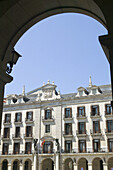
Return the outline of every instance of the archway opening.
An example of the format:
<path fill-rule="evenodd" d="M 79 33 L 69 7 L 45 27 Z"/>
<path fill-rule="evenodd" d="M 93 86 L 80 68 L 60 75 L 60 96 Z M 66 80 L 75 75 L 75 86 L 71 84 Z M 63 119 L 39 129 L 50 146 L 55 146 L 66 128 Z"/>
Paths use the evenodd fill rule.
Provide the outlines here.
<path fill-rule="evenodd" d="M 80 160 L 79 158 L 78 165 L 78 170 L 88 170 L 88 162 L 85 158 L 81 158 Z"/>
<path fill-rule="evenodd" d="M 31 164 L 31 160 L 26 160 L 24 164 L 24 170 L 31 170 L 32 169 Z"/>
<path fill-rule="evenodd" d="M 98 41 L 98 36 L 107 33 L 107 30 L 99 23 L 94 19 L 85 15 L 72 13 L 64 13 L 66 14 L 61 14 L 49 17 L 41 21 L 28 30 L 19 40 L 16 45 L 15 48 L 19 53 L 23 55 L 22 59 L 19 60 L 19 65 L 16 67 L 14 67 L 13 77 L 15 77 L 14 81 L 9 85 L 6 86 L 7 90 L 8 88 L 12 89 L 9 94 L 16 94 L 18 89 L 20 94 L 22 90 L 22 87 L 25 83 L 26 87 L 26 91 L 39 87 L 42 85 L 43 81 L 46 82 L 49 80 L 55 81 L 63 93 L 67 92 L 71 93 L 75 91 L 75 87 L 80 87 L 82 83 L 84 85 L 87 87 L 90 73 L 96 85 L 108 84 L 109 82 L 108 78 L 109 72 L 109 65 L 105 56 L 102 51 L 102 50 Z M 84 70 L 84 77 L 81 71 L 79 70 Z M 102 65 L 103 69 L 100 69 L 100 65 Z M 75 73 L 74 77 L 69 75 L 73 75 Z M 96 42 L 97 46 L 94 46 Z M 17 88 L 12 88 L 15 86 Z"/>
<path fill-rule="evenodd" d="M 5 159 L 2 163 L 2 170 L 8 170 L 8 161 L 6 160 Z"/>
<path fill-rule="evenodd" d="M 103 170 L 103 160 L 100 158 L 95 158 L 93 161 L 92 165 L 92 169 L 95 170 L 95 169 L 98 170 Z"/>
<path fill-rule="evenodd" d="M 74 170 L 73 164 L 73 160 L 71 158 L 67 158 L 65 161 L 65 168 L 63 169 L 68 170 Z"/>
<path fill-rule="evenodd" d="M 113 157 L 111 157 L 110 159 L 109 157 L 108 164 L 108 170 L 112 170 L 113 168 Z"/>
<path fill-rule="evenodd" d="M 13 170 L 19 170 L 19 161 L 17 160 L 16 159 L 13 163 Z"/>
<path fill-rule="evenodd" d="M 45 159 L 42 163 L 42 170 L 54 170 L 54 164 L 53 160 L 52 160 L 48 158 L 49 159 Z"/>

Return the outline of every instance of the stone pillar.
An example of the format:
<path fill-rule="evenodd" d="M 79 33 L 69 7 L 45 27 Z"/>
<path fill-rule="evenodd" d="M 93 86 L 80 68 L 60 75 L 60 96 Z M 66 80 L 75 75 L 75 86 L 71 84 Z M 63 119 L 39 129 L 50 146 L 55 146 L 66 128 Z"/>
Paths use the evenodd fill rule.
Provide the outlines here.
<path fill-rule="evenodd" d="M 42 163 L 39 163 L 39 170 L 43 170 L 42 167 Z"/>
<path fill-rule="evenodd" d="M 8 164 L 8 170 L 11 170 L 11 164 L 12 163 Z"/>
<path fill-rule="evenodd" d="M 23 165 L 21 164 L 20 163 L 19 170 L 23 170 Z"/>
<path fill-rule="evenodd" d="M 107 35 L 101 36 L 100 35 L 99 40 L 104 51 L 109 61 L 110 65 L 111 79 L 112 94 L 112 99 L 111 104 L 113 109 L 113 33 L 110 34 L 110 33 Z"/>
<path fill-rule="evenodd" d="M 56 170 L 59 170 L 59 153 L 56 153 Z"/>
<path fill-rule="evenodd" d="M 88 170 L 92 170 L 92 163 L 88 163 Z"/>
<path fill-rule="evenodd" d="M 36 167 L 37 163 L 37 156 L 38 155 L 34 154 L 34 170 L 38 170 L 36 169 L 37 165 Z"/>
<path fill-rule="evenodd" d="M 107 163 L 103 163 L 103 170 L 108 170 L 108 168 Z"/>
<path fill-rule="evenodd" d="M 78 168 L 76 163 L 74 162 L 73 164 L 74 170 L 77 170 Z"/>
<path fill-rule="evenodd" d="M 2 169 L 2 164 L 0 164 L 0 170 Z"/>
<path fill-rule="evenodd" d="M 62 163 L 62 170 L 65 170 L 65 163 Z"/>
<path fill-rule="evenodd" d="M 31 170 L 34 170 L 34 167 L 32 162 L 31 166 Z"/>
<path fill-rule="evenodd" d="M 10 82 L 14 79 L 12 77 L 5 73 L 5 71 L 0 68 L 0 130 L 1 128 L 2 113 L 3 105 L 4 92 L 4 88 L 5 84 Z"/>

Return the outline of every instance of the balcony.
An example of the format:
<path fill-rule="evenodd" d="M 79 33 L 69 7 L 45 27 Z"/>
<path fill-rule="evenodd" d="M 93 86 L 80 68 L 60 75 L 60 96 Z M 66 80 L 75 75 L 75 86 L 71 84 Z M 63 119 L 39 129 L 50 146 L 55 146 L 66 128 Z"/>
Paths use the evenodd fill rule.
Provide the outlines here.
<path fill-rule="evenodd" d="M 6 126 L 10 126 L 11 125 L 11 121 L 9 120 L 10 121 L 5 121 L 5 119 L 3 123 L 5 127 Z"/>
<path fill-rule="evenodd" d="M 14 119 L 14 124 L 17 125 L 21 125 L 22 124 L 22 120 L 18 120 Z"/>
<path fill-rule="evenodd" d="M 4 141 L 10 141 L 10 137 L 11 136 L 7 135 L 8 136 L 2 135 L 1 139 Z"/>
<path fill-rule="evenodd" d="M 55 118 L 54 120 L 54 116 L 49 117 L 51 118 L 46 118 L 42 116 L 42 121 L 45 122 L 54 122 Z"/>
<path fill-rule="evenodd" d="M 91 137 L 92 136 L 101 136 L 102 135 L 101 130 L 94 132 L 96 131 L 90 130 Z"/>
<path fill-rule="evenodd" d="M 86 113 L 82 114 L 78 114 L 77 112 L 77 119 L 80 120 L 86 119 Z"/>
<path fill-rule="evenodd" d="M 72 121 L 73 119 L 73 117 L 65 117 L 64 115 L 64 119 L 63 117 L 64 121 Z"/>
<path fill-rule="evenodd" d="M 108 131 L 108 129 L 105 129 L 105 132 L 106 136 L 112 136 L 113 135 L 113 131 Z"/>
<path fill-rule="evenodd" d="M 21 134 L 17 135 L 14 135 L 13 133 L 12 138 L 14 140 L 21 140 L 22 138 L 21 139 Z"/>
<path fill-rule="evenodd" d="M 87 135 L 87 130 L 82 131 L 78 130 L 76 130 L 76 133 L 77 137 L 86 137 Z"/>
<path fill-rule="evenodd" d="M 100 112 L 96 113 L 90 112 L 90 117 L 93 119 L 97 118 L 101 118 Z"/>
<path fill-rule="evenodd" d="M 68 133 L 64 132 L 63 133 L 64 138 L 73 138 L 73 132 Z"/>
<path fill-rule="evenodd" d="M 113 112 L 109 113 L 111 112 L 106 112 L 105 110 L 105 117 L 108 118 L 113 118 Z"/>
<path fill-rule="evenodd" d="M 25 140 L 32 140 L 33 138 L 33 134 L 32 133 L 30 134 L 25 134 L 23 135 Z"/>
<path fill-rule="evenodd" d="M 35 122 L 31 119 L 29 119 L 25 118 L 25 123 L 28 124 L 33 124 Z"/>

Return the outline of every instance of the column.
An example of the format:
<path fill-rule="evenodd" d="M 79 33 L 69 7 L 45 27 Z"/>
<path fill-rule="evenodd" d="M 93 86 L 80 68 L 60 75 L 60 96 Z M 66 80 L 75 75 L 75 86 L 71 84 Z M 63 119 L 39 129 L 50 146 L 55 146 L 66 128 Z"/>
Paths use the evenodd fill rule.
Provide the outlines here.
<path fill-rule="evenodd" d="M 59 153 L 56 153 L 56 170 L 59 170 Z"/>
<path fill-rule="evenodd" d="M 74 170 L 77 170 L 77 164 L 74 162 L 73 164 Z"/>
<path fill-rule="evenodd" d="M 62 170 L 65 170 L 65 163 L 62 163 Z"/>
<path fill-rule="evenodd" d="M 37 156 L 38 155 L 34 154 L 34 170 L 36 170 L 36 162 Z"/>
<path fill-rule="evenodd" d="M 8 166 L 8 170 L 11 170 L 11 163 L 9 163 Z"/>
<path fill-rule="evenodd" d="M 23 170 L 23 165 L 21 164 L 20 163 L 19 170 Z"/>
<path fill-rule="evenodd" d="M 108 170 L 108 168 L 107 163 L 103 163 L 103 170 Z"/>
<path fill-rule="evenodd" d="M 31 170 L 34 170 L 34 166 L 32 162 L 31 166 Z"/>
<path fill-rule="evenodd" d="M 88 170 L 92 170 L 92 163 L 88 163 Z"/>
<path fill-rule="evenodd" d="M 2 164 L 0 164 L 0 170 L 2 169 Z"/>
<path fill-rule="evenodd" d="M 110 33 L 107 35 L 101 36 L 100 35 L 99 40 L 106 55 L 109 61 L 110 65 L 111 79 L 112 94 L 112 99 L 111 104 L 113 109 L 113 33 L 110 34 Z"/>
<path fill-rule="evenodd" d="M 39 170 L 42 170 L 42 163 L 39 163 Z"/>
<path fill-rule="evenodd" d="M 12 77 L 5 73 L 5 71 L 0 68 L 0 130 L 1 128 L 2 113 L 3 105 L 4 92 L 4 88 L 5 84 L 10 82 L 14 79 Z"/>

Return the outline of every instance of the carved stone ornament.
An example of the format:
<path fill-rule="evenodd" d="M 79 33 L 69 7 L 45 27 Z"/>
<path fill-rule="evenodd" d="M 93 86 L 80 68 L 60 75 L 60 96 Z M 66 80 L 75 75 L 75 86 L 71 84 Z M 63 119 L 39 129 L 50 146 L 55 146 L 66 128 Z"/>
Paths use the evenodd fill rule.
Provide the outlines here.
<path fill-rule="evenodd" d="M 44 93 L 44 97 L 47 98 L 51 98 L 53 95 L 53 90 L 45 90 Z"/>

